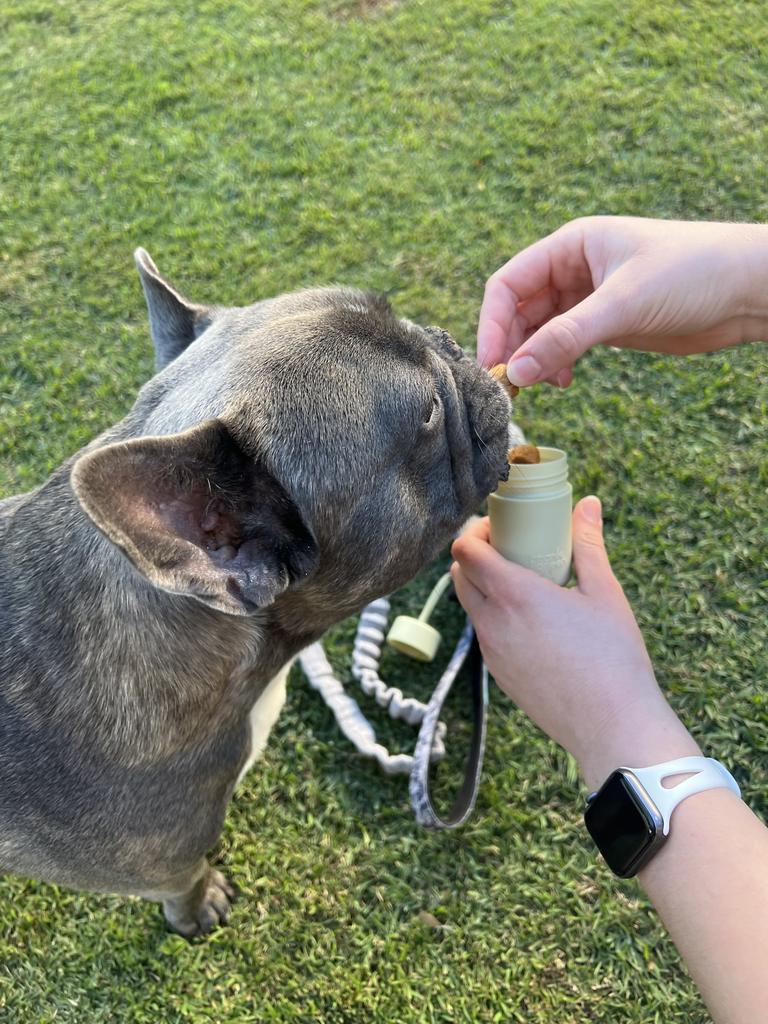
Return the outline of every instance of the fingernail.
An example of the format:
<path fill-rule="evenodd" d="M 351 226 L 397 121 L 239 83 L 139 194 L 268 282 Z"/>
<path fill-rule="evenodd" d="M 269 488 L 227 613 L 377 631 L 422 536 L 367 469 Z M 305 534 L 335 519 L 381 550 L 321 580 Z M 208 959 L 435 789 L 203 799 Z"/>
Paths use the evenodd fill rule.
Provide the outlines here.
<path fill-rule="evenodd" d="M 524 355 L 510 362 L 507 369 L 507 375 L 510 381 L 515 385 L 521 387 L 535 383 L 541 376 L 542 370 L 540 365 L 534 357 L 528 355 Z"/>
<path fill-rule="evenodd" d="M 562 369 L 558 374 L 556 379 L 559 387 L 561 388 L 565 388 L 569 385 L 571 380 L 570 371 L 567 369 Z"/>
<path fill-rule="evenodd" d="M 599 526 L 602 520 L 601 511 L 601 501 L 595 496 L 589 496 L 584 499 L 582 507 L 584 516 L 589 522 Z"/>

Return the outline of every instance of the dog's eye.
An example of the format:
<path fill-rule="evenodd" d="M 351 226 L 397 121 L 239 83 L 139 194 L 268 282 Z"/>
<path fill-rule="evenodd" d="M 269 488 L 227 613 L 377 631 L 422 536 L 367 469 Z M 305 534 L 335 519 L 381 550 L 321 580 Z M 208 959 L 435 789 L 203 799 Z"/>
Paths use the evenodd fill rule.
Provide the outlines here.
<path fill-rule="evenodd" d="M 428 409 L 427 409 L 423 418 L 424 423 L 429 423 L 434 419 L 440 408 L 440 399 L 438 395 L 435 395 L 432 400 Z"/>

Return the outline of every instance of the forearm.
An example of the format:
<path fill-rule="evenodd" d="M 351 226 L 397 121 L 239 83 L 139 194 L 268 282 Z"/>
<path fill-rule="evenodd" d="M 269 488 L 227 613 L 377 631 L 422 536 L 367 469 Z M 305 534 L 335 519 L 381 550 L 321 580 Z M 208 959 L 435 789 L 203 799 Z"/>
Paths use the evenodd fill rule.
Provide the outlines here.
<path fill-rule="evenodd" d="M 716 1024 L 753 1024 L 768 1020 L 768 830 L 743 802 L 726 789 L 703 792 L 683 801 L 674 811 L 670 839 L 639 875 L 639 880 L 658 911 L 700 991 Z"/>
<path fill-rule="evenodd" d="M 648 673 L 652 686 L 647 684 L 642 687 L 638 683 L 635 688 L 642 693 L 642 700 L 624 707 L 619 715 L 603 723 L 598 732 L 588 739 L 583 751 L 573 751 L 580 766 L 582 776 L 590 791 L 597 790 L 611 773 L 618 767 L 643 767 L 683 757 L 701 756 L 702 751 L 657 688 L 653 675 Z"/>
<path fill-rule="evenodd" d="M 706 1002 L 716 1024 L 751 1024 L 768 1020 L 768 830 L 740 799 L 726 789 L 715 789 L 684 799 L 674 811 L 669 839 L 638 876 L 641 883 L 659 913 Z M 661 696 L 631 711 L 618 723 L 608 723 L 580 760 L 583 775 L 590 790 L 597 789 L 617 766 L 642 767 L 702 752 Z"/>

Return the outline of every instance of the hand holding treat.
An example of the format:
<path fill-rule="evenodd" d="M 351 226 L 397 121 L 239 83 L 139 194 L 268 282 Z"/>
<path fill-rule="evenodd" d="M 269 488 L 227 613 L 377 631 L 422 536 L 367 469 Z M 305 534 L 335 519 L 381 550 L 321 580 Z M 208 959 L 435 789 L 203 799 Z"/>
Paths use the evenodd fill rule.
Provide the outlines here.
<path fill-rule="evenodd" d="M 676 222 L 626 217 L 586 217 L 571 222 L 517 254 L 488 279 L 478 325 L 478 360 L 486 366 L 510 359 L 508 375 L 521 387 L 545 380 L 563 387 L 571 383 L 573 364 L 591 345 L 602 344 L 681 355 L 708 351 L 768 336 L 768 225 Z"/>

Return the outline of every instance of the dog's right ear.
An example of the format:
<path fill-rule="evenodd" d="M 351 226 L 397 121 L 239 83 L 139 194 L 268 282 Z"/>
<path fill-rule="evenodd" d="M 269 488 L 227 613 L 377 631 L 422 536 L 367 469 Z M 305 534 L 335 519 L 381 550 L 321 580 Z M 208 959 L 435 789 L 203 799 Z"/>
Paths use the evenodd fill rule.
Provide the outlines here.
<path fill-rule="evenodd" d="M 151 332 L 155 348 L 157 370 L 162 369 L 174 359 L 212 323 L 216 308 L 192 303 L 184 297 L 166 280 L 161 276 L 149 254 L 142 248 L 136 248 L 134 257 L 145 295 L 149 316 Z"/>

